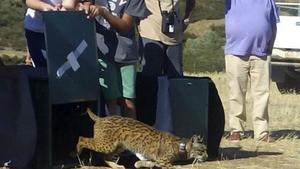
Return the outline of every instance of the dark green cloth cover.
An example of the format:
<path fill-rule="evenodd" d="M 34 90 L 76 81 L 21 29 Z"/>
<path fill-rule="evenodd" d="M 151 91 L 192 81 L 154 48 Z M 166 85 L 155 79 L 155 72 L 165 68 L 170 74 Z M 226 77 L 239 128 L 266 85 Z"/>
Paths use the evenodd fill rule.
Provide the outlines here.
<path fill-rule="evenodd" d="M 35 151 L 36 139 L 37 136 L 35 118 L 32 100 L 31 99 L 31 94 L 29 88 L 29 82 L 27 77 L 25 73 L 23 72 L 24 66 L 0 66 L 0 134 L 0 139 L 1 137 L 0 146 L 0 166 L 4 165 L 4 163 L 8 163 L 9 167 L 16 168 L 25 168 L 30 162 L 33 157 Z"/>
<path fill-rule="evenodd" d="M 208 126 L 208 106 L 209 102 L 208 98 L 209 96 L 209 79 L 203 79 L 199 80 L 199 78 L 177 78 L 175 79 L 169 79 L 169 83 L 170 103 L 172 112 L 173 126 L 173 132 L 178 136 L 188 138 L 195 134 L 200 134 L 207 138 Z"/>
<path fill-rule="evenodd" d="M 99 89 L 98 74 L 96 45 L 94 21 L 87 19 L 83 11 L 63 11 L 59 12 L 43 12 L 43 18 L 45 22 L 45 33 L 46 41 L 47 57 L 49 80 L 50 100 L 52 104 L 57 104 L 86 101 L 95 100 L 99 97 Z M 67 57 L 70 53 L 71 51 L 76 55 L 80 55 L 77 59 L 77 63 L 80 67 L 75 71 L 71 68 L 67 69 L 63 75 L 58 76 L 57 70 L 68 61 Z M 87 45 L 84 49 L 81 54 L 76 50 L 78 46 L 82 44 Z"/>
<path fill-rule="evenodd" d="M 218 155 L 219 145 L 224 132 L 225 118 L 223 106 L 217 90 L 213 82 L 210 78 L 206 77 L 185 77 L 183 78 L 169 79 L 170 87 L 169 85 L 170 103 L 172 112 L 173 130 L 174 134 L 183 137 L 190 137 L 194 134 L 201 134 L 206 142 L 207 146 L 207 151 L 209 158 L 216 158 Z"/>
<path fill-rule="evenodd" d="M 168 92 L 170 103 L 171 117 L 166 119 L 165 123 L 171 120 L 172 133 L 178 136 L 188 138 L 195 134 L 201 134 L 206 142 L 208 150 L 207 151 L 209 158 L 217 158 L 220 142 L 224 131 L 225 119 L 223 106 L 217 90 L 212 80 L 207 77 L 182 77 L 180 78 L 169 78 L 169 83 Z M 156 111 L 161 108 L 158 107 L 157 98 L 159 95 L 157 94 L 159 87 L 157 78 L 153 77 L 145 76 L 138 74 L 136 87 L 137 93 L 136 103 L 138 119 L 141 121 L 151 125 L 155 124 L 155 119 L 161 117 Z"/>

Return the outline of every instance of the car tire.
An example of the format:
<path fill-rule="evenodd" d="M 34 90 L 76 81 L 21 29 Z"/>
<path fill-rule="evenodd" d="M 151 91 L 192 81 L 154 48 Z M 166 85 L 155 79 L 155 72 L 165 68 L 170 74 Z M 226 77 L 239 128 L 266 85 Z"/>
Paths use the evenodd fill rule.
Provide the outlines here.
<path fill-rule="evenodd" d="M 285 81 L 283 82 L 278 82 L 276 83 L 277 87 L 280 92 L 280 93 L 285 94 L 290 94 L 294 93 L 296 94 L 300 94 L 300 72 L 296 71 L 292 68 L 288 68 L 286 69 L 285 70 Z"/>

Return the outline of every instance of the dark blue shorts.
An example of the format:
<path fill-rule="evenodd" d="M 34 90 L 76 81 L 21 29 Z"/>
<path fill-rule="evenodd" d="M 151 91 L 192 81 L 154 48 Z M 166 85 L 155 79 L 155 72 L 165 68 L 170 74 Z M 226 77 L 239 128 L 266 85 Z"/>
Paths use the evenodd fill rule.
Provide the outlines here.
<path fill-rule="evenodd" d="M 43 33 L 34 32 L 29 30 L 25 29 L 25 35 L 27 42 L 28 49 L 35 66 L 36 67 L 46 67 L 47 65 L 47 63 L 45 58 L 43 55 L 42 50 L 46 51 L 45 46 L 45 38 Z"/>
<path fill-rule="evenodd" d="M 151 76 L 159 76 L 166 75 L 170 77 L 178 77 L 183 75 L 182 63 L 183 49 L 182 43 L 174 45 L 168 45 L 164 44 L 161 42 L 153 40 L 146 38 L 140 38 L 140 43 L 142 58 L 142 75 Z"/>

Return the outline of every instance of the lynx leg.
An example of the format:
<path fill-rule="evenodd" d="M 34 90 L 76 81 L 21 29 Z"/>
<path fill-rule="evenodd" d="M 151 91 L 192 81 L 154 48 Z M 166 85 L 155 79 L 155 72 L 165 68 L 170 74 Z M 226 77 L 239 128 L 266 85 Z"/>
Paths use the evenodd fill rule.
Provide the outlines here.
<path fill-rule="evenodd" d="M 153 168 L 158 165 L 155 163 L 156 162 L 145 160 L 139 160 L 141 161 L 136 161 L 134 165 L 136 169 L 137 168 Z"/>
<path fill-rule="evenodd" d="M 125 169 L 125 167 L 121 165 L 116 164 L 118 163 L 113 162 L 112 158 L 113 154 L 107 154 L 105 155 L 104 156 L 104 160 L 107 165 L 113 169 Z"/>
<path fill-rule="evenodd" d="M 85 148 L 96 151 L 96 149 L 94 145 L 94 139 L 92 138 L 88 138 L 80 136 L 76 147 L 78 155 L 79 154 L 80 154 L 83 148 Z"/>
<path fill-rule="evenodd" d="M 105 160 L 105 163 L 110 167 L 113 169 L 127 169 L 122 165 L 118 165 L 117 163 L 110 161 Z"/>
<path fill-rule="evenodd" d="M 113 145 L 102 143 L 100 144 L 95 141 L 95 138 L 89 138 L 80 136 L 77 145 L 77 152 L 80 153 L 83 148 L 89 149 L 98 152 L 106 154 L 113 154 L 118 153 L 124 150 L 122 149 L 124 148 L 114 145 Z M 104 142 L 105 142 L 105 140 L 101 141 Z"/>
<path fill-rule="evenodd" d="M 158 160 L 157 162 L 160 168 L 161 167 L 163 169 L 173 169 L 174 168 L 172 164 L 163 160 Z"/>
<path fill-rule="evenodd" d="M 169 163 L 165 164 L 162 164 L 160 165 L 162 169 L 174 169 L 174 167 Z"/>

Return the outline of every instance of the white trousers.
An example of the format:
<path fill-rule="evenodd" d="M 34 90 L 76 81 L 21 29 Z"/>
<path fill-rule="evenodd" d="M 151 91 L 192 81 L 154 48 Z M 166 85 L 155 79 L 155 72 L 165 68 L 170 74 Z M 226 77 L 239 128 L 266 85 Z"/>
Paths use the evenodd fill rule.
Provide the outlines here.
<path fill-rule="evenodd" d="M 255 56 L 242 56 L 226 55 L 225 58 L 226 67 L 226 71 L 229 89 L 229 110 L 228 114 L 229 120 L 229 126 L 231 131 L 237 131 L 244 132 L 244 123 L 246 120 L 246 96 L 248 79 L 250 82 L 250 87 L 253 100 L 252 119 L 254 134 L 254 139 L 259 139 L 268 133 L 268 124 L 269 120 L 268 113 L 268 108 L 270 85 L 270 56 L 263 57 L 263 58 Z"/>

